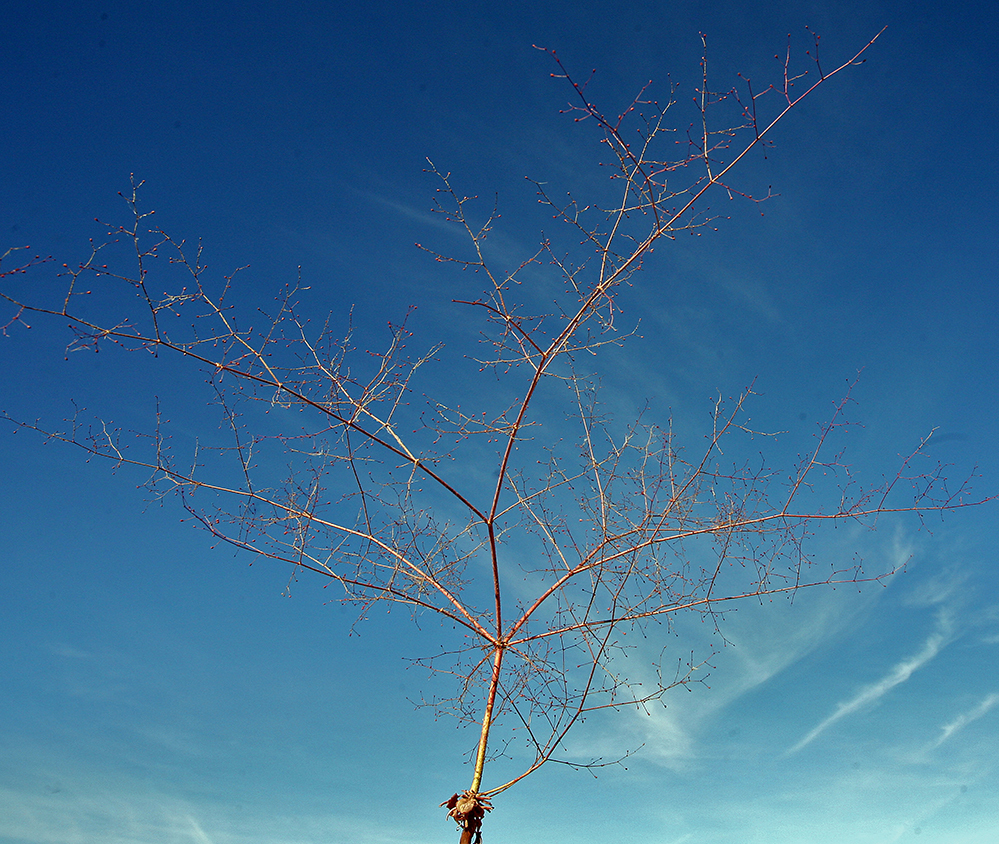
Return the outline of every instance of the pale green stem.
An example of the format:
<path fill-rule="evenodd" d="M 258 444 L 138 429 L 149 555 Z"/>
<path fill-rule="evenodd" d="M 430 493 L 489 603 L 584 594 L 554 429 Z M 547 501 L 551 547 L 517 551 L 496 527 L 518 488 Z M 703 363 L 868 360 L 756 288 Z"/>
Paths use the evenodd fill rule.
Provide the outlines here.
<path fill-rule="evenodd" d="M 484 767 L 488 739 L 499 681 L 500 673 L 504 650 L 503 646 L 498 646 L 495 651 L 492 674 L 486 706 L 483 717 L 481 733 L 477 753 L 474 773 L 470 791 L 477 794 L 480 786 Z"/>

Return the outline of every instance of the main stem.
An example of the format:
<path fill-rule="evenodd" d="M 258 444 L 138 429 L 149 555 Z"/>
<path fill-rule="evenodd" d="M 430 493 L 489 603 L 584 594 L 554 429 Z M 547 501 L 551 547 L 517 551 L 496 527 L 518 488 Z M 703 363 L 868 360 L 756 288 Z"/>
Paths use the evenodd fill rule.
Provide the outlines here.
<path fill-rule="evenodd" d="M 488 738 L 499 682 L 501 666 L 505 649 L 504 644 L 498 644 L 494 652 L 493 667 L 486 707 L 484 712 L 481 731 L 472 783 L 470 789 L 471 793 L 477 793 L 481 783 L 485 760 Z"/>

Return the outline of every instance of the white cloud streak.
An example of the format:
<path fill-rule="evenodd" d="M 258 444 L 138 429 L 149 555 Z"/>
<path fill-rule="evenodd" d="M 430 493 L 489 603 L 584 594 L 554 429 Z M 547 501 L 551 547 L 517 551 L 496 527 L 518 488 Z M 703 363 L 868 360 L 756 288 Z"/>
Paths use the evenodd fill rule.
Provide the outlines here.
<path fill-rule="evenodd" d="M 853 698 L 838 705 L 833 713 L 821 722 L 804 737 L 787 751 L 787 756 L 796 753 L 812 742 L 828 728 L 843 718 L 875 702 L 892 689 L 909 679 L 914 672 L 932 660 L 952 640 L 952 614 L 944 609 L 937 616 L 937 626 L 927 639 L 918 653 L 898 663 L 880 680 L 861 689 Z"/>
<path fill-rule="evenodd" d="M 961 714 L 951 722 L 941 728 L 941 734 L 936 741 L 932 743 L 928 749 L 936 749 L 960 730 L 969 724 L 983 716 L 999 702 L 999 693 L 992 693 L 985 697 L 976 707 L 969 711 Z"/>
<path fill-rule="evenodd" d="M 98 841 L 104 844 L 301 844 L 318 841 L 361 841 L 373 844 L 416 844 L 429 839 L 426 819 L 419 822 L 395 821 L 385 817 L 352 817 L 342 812 L 319 814 L 301 813 L 286 815 L 267 810 L 273 806 L 245 807 L 205 800 L 193 802 L 169 793 L 148 790 L 144 784 L 117 777 L 110 788 L 96 787 L 85 779 L 72 779 L 57 793 L 33 791 L 20 783 L 16 788 L 0 787 L 0 841 L 28 844 L 89 844 Z M 103 772 L 96 770 L 90 779 L 100 780 Z M 435 813 L 430 821 L 439 823 L 440 816 Z"/>
<path fill-rule="evenodd" d="M 424 225 L 457 234 L 461 236 L 465 236 L 464 230 L 457 226 L 442 214 L 422 209 L 415 208 L 399 201 L 371 191 L 356 189 L 356 192 L 373 202 L 389 208 L 407 218 Z"/>
<path fill-rule="evenodd" d="M 193 816 L 188 815 L 186 818 L 191 827 L 191 832 L 192 840 L 198 844 L 213 844 L 212 839 L 207 835 L 198 822 Z"/>

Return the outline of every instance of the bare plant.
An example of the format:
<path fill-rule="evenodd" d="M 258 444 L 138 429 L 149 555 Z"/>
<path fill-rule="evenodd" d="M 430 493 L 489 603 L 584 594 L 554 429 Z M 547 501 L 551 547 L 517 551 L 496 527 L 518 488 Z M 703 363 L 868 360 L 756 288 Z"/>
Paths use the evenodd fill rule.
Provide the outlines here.
<path fill-rule="evenodd" d="M 755 92 L 749 80 L 722 95 L 709 91 L 706 65 L 696 100 L 700 118 L 680 141 L 665 123 L 675 99 L 659 105 L 642 92 L 618 117 L 605 117 L 552 51 L 548 53 L 572 90 L 571 116 L 598 127 L 614 196 L 606 205 L 556 198 L 537 182 L 538 197 L 572 233 L 570 248 L 562 251 L 549 239 L 512 272 L 499 268 L 484 246 L 496 213 L 475 224 L 470 203 L 446 173 L 429 165 L 440 184 L 437 209 L 466 233 L 470 249 L 464 257 L 430 253 L 478 273 L 487 288 L 478 297 L 454 302 L 482 319 L 481 371 L 490 388 L 458 396 L 460 385 L 421 397 L 441 346 L 409 357 L 405 321 L 391 327 L 385 349 L 359 356 L 349 333 L 310 329 L 299 314 L 300 285 L 288 286 L 269 315 L 241 313 L 235 276 L 213 285 L 206 277 L 200 248 L 191 249 L 151 224 L 138 202 L 139 181 L 126 198 L 133 217 L 80 265 L 65 268 L 62 301 L 47 307 L 4 292 L 14 309 L 3 330 L 11 331 L 33 313 L 65 318 L 75 334 L 69 350 L 115 347 L 181 356 L 202 369 L 229 435 L 225 446 L 202 446 L 182 463 L 158 420 L 151 434 L 126 448 L 122 431 L 78 414 L 64 431 L 17 422 L 121 465 L 144 467 L 153 496 L 178 495 L 185 509 L 213 536 L 240 549 L 330 578 L 362 615 L 382 601 L 453 621 L 461 634 L 453 646 L 421 662 L 454 681 L 453 694 L 425 702 L 478 728 L 471 782 L 443 804 L 461 828 L 463 844 L 480 839 L 482 821 L 496 796 L 551 760 L 585 768 L 608 763 L 560 757 L 568 731 L 591 712 L 654 704 L 671 688 L 694 682 L 704 661 L 662 658 L 654 683 L 629 677 L 620 658 L 622 635 L 693 611 L 716 627 L 727 604 L 816 586 L 883 579 L 894 571 L 865 572 L 859 563 L 821 568 L 803 546 L 821 520 L 873 520 L 884 513 L 941 511 L 970 504 L 967 482 L 950 491 L 939 469 L 918 469 L 922 442 L 893 476 L 869 488 L 853 483 L 834 444 L 848 396 L 817 434 L 813 449 L 787 472 L 762 462 L 729 463 L 720 444 L 752 432 L 741 421 L 752 390 L 716 407 L 703 449 L 682 449 L 671 429 L 639 421 L 622 428 L 604 415 L 597 401 L 595 376 L 584 367 L 602 347 L 628 338 L 616 324 L 616 297 L 656 244 L 710 224 L 709 194 L 738 195 L 729 174 L 799 102 L 832 77 L 860 61 L 877 36 L 850 59 L 824 73 L 815 48 L 809 73 L 793 74 L 789 47 L 780 85 Z M 484 769 L 498 743 L 495 730 L 516 728 L 530 751 L 519 775 L 484 786 Z M 521 282 L 544 271 L 564 290 L 546 314 L 533 313 Z M 88 299 L 95 284 L 131 308 L 138 297 L 142 315 L 95 318 Z M 254 429 L 251 403 L 297 411 L 293 427 L 270 433 Z M 133 253 L 131 270 L 117 270 L 105 254 L 123 246 Z M 738 117 L 718 128 L 711 115 L 727 108 Z M 568 423 L 551 407 L 570 409 Z M 29 271 L 31 261 L 2 275 Z"/>

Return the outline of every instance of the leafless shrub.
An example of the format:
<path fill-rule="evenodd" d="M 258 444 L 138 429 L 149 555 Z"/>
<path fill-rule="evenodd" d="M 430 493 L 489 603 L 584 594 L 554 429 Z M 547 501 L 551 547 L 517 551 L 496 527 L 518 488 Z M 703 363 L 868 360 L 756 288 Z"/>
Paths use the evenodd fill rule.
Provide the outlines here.
<path fill-rule="evenodd" d="M 421 662 L 454 682 L 452 695 L 425 703 L 479 727 L 471 785 L 445 803 L 467 842 L 478 837 L 490 799 L 551 760 L 588 768 L 611 763 L 559 758 L 563 739 L 588 712 L 654 704 L 670 689 L 693 682 L 703 664 L 690 658 L 661 663 L 655 683 L 640 685 L 621 672 L 622 635 L 692 611 L 715 625 L 729 603 L 818 585 L 877 580 L 893 572 L 817 566 L 805 548 L 811 529 L 824 520 L 872 521 L 886 512 L 946 510 L 970 503 L 965 483 L 950 491 L 939 469 L 923 468 L 921 442 L 893 477 L 867 488 L 853 481 L 833 440 L 845 421 L 843 400 L 799 464 L 784 472 L 762 461 L 732 464 L 721 452 L 722 441 L 745 434 L 743 408 L 753 388 L 729 402 L 718 401 L 703 449 L 680 446 L 672 430 L 639 420 L 624 428 L 604 417 L 588 365 L 603 346 L 625 342 L 628 328 L 617 325 L 616 295 L 656 244 L 711 225 L 704 198 L 714 192 L 741 195 L 729 176 L 801 100 L 841 71 L 859 63 L 873 40 L 850 59 L 824 73 L 815 54 L 809 73 L 793 74 L 788 50 L 781 84 L 756 92 L 749 81 L 721 95 L 709 91 L 706 61 L 697 103 L 702 120 L 683 135 L 666 124 L 674 99 L 658 104 L 644 90 L 617 117 L 604 116 L 551 50 L 550 55 L 574 97 L 568 113 L 599 131 L 616 198 L 608 206 L 558 198 L 537 182 L 538 197 L 571 233 L 575 246 L 566 253 L 548 240 L 511 272 L 494 265 L 484 246 L 496 214 L 479 223 L 449 174 L 429 165 L 440 182 L 437 210 L 467 234 L 467 255 L 430 254 L 478 273 L 486 288 L 479 297 L 454 303 L 482 324 L 481 371 L 502 388 L 464 401 L 459 388 L 436 375 L 437 394 L 424 400 L 416 382 L 434 363 L 440 348 L 409 354 L 405 319 L 391 326 L 385 348 L 362 354 L 330 325 L 313 332 L 299 315 L 300 285 L 289 286 L 269 314 L 241 312 L 235 276 L 214 287 L 202 265 L 201 250 L 171 239 L 138 206 L 139 181 L 127 198 L 133 218 L 79 266 L 65 268 L 61 302 L 48 306 L 3 293 L 14 309 L 3 328 L 6 334 L 32 314 L 61 317 L 74 331 L 68 351 L 112 347 L 181 356 L 202 368 L 229 435 L 227 444 L 201 446 L 182 462 L 160 425 L 126 449 L 121 431 L 76 416 L 63 431 L 18 422 L 116 463 L 144 467 L 153 496 L 175 495 L 203 528 L 232 546 L 332 579 L 362 615 L 382 601 L 447 618 L 463 632 L 456 645 Z M 482 786 L 497 726 L 518 726 L 530 749 L 521 773 L 509 781 Z M 556 276 L 564 291 L 549 313 L 531 313 L 520 282 L 535 271 Z M 572 434 L 543 437 L 544 405 L 570 408 Z M 278 433 L 256 428 L 260 407 L 285 410 Z M 111 294 L 127 307 L 110 320 L 91 315 Z M 711 123 L 717 108 L 735 109 L 736 125 Z M 122 245 L 133 253 L 131 270 L 114 269 Z M 32 268 L 31 260 L 2 274 L 10 278 Z"/>

